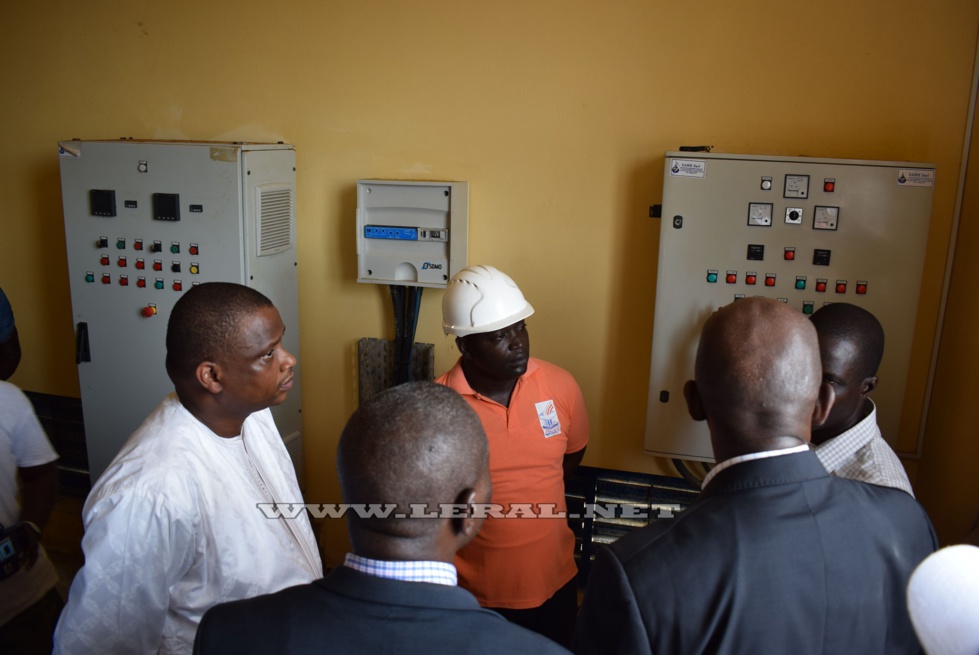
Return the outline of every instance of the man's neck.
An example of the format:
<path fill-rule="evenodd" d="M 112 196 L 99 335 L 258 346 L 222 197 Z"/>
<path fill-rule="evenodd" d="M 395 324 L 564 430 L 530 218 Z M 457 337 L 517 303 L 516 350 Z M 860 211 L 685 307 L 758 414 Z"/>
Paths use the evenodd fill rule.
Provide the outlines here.
<path fill-rule="evenodd" d="M 493 400 L 503 406 L 508 407 L 519 376 L 504 380 L 493 379 L 481 375 L 467 366 L 465 359 L 462 359 L 462 370 L 470 387 L 476 392 Z"/>

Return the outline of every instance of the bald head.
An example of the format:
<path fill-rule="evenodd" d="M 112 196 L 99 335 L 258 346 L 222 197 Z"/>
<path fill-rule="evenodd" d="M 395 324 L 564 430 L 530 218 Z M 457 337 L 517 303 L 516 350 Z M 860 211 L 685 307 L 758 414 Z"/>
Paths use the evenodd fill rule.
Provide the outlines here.
<path fill-rule="evenodd" d="M 817 336 L 814 328 L 802 314 L 783 303 L 771 299 L 751 298 L 737 301 L 720 309 L 709 318 L 702 331 L 695 364 L 695 389 L 701 415 L 694 418 L 708 418 L 715 450 L 736 441 L 736 450 L 759 451 L 781 446 L 767 443 L 791 436 L 808 442 L 815 407 L 820 394 L 822 376 Z"/>
<path fill-rule="evenodd" d="M 352 415 L 342 433 L 338 448 L 338 470 L 344 502 L 354 504 L 398 504 L 397 512 L 411 513 L 411 504 L 428 504 L 430 512 L 439 503 L 447 504 L 464 502 L 467 490 L 483 489 L 487 498 L 479 498 L 477 502 L 488 502 L 488 444 L 479 418 L 464 399 L 448 387 L 428 382 L 412 382 L 389 389 L 372 397 Z M 348 512 L 353 545 L 358 551 L 358 542 L 370 542 L 372 549 L 385 539 L 434 539 L 445 522 L 438 519 L 359 518 Z"/>

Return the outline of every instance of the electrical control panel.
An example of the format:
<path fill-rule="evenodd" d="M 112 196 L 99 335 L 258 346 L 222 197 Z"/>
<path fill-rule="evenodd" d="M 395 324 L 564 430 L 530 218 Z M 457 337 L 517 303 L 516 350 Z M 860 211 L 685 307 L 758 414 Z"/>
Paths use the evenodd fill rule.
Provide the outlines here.
<path fill-rule="evenodd" d="M 452 276 L 467 265 L 468 217 L 468 182 L 431 182 L 362 180 L 357 183 L 357 230 L 358 282 L 425 287 L 444 287 Z"/>
<path fill-rule="evenodd" d="M 177 299 L 195 284 L 214 281 L 235 282 L 256 288 L 275 303 L 287 328 L 283 344 L 294 356 L 299 357 L 298 300 L 295 228 L 295 151 L 292 145 L 153 141 L 76 141 L 59 142 L 63 204 L 72 308 L 76 332 L 78 370 L 91 478 L 96 480 L 129 436 L 173 387 L 165 369 L 167 319 Z M 295 463 L 301 454 L 299 374 L 286 402 L 272 411 Z"/>
<path fill-rule="evenodd" d="M 880 384 L 873 394 L 883 437 L 895 439 L 899 431 L 936 175 L 933 164 L 671 152 L 666 154 L 645 447 L 647 454 L 707 461 L 713 458 L 707 424 L 690 419 L 683 396 L 683 384 L 693 377 L 696 350 L 702 325 L 714 310 L 742 298 L 760 296 L 777 299 L 808 315 L 827 303 L 845 302 L 864 307 L 878 318 L 885 331 L 885 353 L 879 372 Z"/>

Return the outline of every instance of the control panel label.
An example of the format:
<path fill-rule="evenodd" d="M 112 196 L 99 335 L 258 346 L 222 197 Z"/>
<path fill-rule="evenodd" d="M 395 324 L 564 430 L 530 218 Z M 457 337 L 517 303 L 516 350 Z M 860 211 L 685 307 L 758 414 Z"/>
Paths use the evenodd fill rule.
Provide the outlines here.
<path fill-rule="evenodd" d="M 911 187 L 933 187 L 935 180 L 935 170 L 927 169 L 900 169 L 897 179 L 898 186 Z"/>
<path fill-rule="evenodd" d="M 670 166 L 670 175 L 673 177 L 683 177 L 704 179 L 706 175 L 706 162 L 703 160 L 679 159 L 672 159 Z"/>

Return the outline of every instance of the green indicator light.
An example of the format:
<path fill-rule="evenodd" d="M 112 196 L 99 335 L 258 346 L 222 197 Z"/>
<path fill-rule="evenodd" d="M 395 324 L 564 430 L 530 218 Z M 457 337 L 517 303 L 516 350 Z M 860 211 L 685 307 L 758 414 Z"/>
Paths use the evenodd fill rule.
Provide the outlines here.
<path fill-rule="evenodd" d="M 716 283 L 717 279 L 717 274 L 713 272 L 709 272 L 707 276 L 707 281 L 710 283 Z"/>
<path fill-rule="evenodd" d="M 164 282 L 161 280 L 157 280 L 155 283 L 155 288 L 158 289 L 163 289 L 164 287 Z"/>
<path fill-rule="evenodd" d="M 805 289 L 806 287 L 806 281 L 803 279 L 798 279 L 800 280 L 796 280 L 795 287 L 797 289 Z"/>

